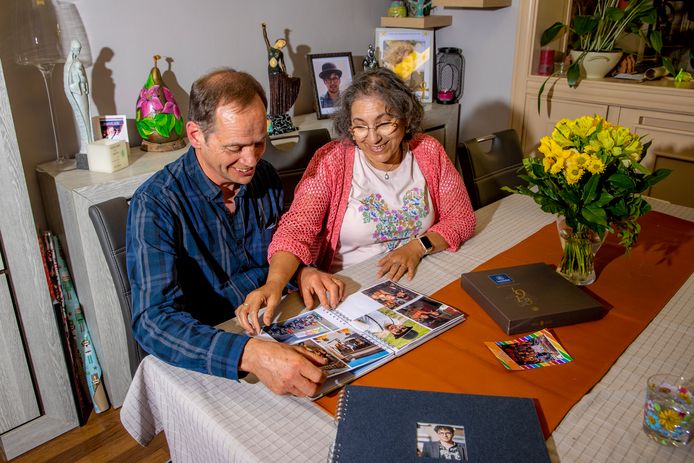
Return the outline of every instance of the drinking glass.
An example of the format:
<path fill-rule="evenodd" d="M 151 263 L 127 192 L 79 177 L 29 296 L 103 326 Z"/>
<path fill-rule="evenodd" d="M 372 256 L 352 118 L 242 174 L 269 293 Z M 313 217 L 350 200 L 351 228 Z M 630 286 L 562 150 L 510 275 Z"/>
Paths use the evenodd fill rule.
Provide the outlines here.
<path fill-rule="evenodd" d="M 694 378 L 688 380 L 683 377 L 666 374 L 658 374 L 650 377 L 647 381 L 643 428 L 645 433 L 652 439 L 663 445 L 674 446 L 678 447 L 687 445 L 691 438 L 694 430 L 694 398 L 692 392 L 694 388 Z"/>

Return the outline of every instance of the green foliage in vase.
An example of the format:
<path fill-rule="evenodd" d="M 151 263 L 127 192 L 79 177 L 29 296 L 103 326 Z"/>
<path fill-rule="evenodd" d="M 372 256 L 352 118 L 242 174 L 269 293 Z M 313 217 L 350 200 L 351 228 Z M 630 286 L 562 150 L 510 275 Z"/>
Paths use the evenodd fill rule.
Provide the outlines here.
<path fill-rule="evenodd" d="M 628 250 L 633 246 L 641 229 L 636 219 L 650 211 L 650 206 L 641 194 L 670 174 L 669 169 L 658 169 L 652 172 L 640 163 L 651 142 L 643 144 L 641 138 L 624 127 L 613 125 L 597 115 L 581 117 L 575 120 L 563 119 L 557 123 L 551 135 L 541 138 L 539 150 L 543 156 L 530 157 L 523 160 L 524 174 L 519 175 L 528 185 L 515 188 L 503 187 L 504 190 L 529 196 L 546 212 L 564 216 L 567 224 L 577 233 L 596 232 L 602 240 L 606 232 L 617 233 L 621 244 Z"/>

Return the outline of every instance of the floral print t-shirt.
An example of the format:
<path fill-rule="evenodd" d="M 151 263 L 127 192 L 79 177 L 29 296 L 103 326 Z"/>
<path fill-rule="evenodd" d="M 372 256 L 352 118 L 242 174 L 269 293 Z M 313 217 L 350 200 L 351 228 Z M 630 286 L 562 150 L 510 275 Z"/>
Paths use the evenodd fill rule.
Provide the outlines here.
<path fill-rule="evenodd" d="M 432 201 L 423 175 L 410 151 L 406 152 L 400 165 L 388 172 L 379 170 L 369 164 L 362 151 L 355 147 L 355 155 L 352 184 L 344 220 L 341 228 L 338 248 L 330 270 L 334 272 L 363 261 L 377 254 L 384 254 L 394 249 L 427 231 L 434 224 L 434 218 Z"/>

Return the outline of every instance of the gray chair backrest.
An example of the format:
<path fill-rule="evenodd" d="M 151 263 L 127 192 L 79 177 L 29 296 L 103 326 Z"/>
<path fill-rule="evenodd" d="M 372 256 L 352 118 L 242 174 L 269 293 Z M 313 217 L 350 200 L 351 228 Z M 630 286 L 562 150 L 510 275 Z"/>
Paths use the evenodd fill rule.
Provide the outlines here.
<path fill-rule="evenodd" d="M 518 171 L 522 164 L 523 155 L 519 137 L 513 128 L 487 135 L 487 136 L 467 140 L 459 145 L 457 155 L 460 162 L 463 176 L 474 210 L 496 201 L 510 194 L 500 189 L 503 186 L 515 187 L 524 183 L 518 176 Z"/>
<path fill-rule="evenodd" d="M 289 207 L 294 197 L 294 191 L 314 153 L 322 146 L 331 140 L 330 132 L 326 129 L 321 129 L 309 130 L 299 132 L 299 139 L 297 143 L 287 150 L 275 147 L 272 143 L 268 143 L 263 158 L 271 163 L 278 172 L 283 186 L 284 196 L 283 210 L 286 211 Z"/>
<path fill-rule="evenodd" d="M 89 207 L 89 215 L 93 224 L 115 286 L 123 317 L 125 328 L 129 361 L 132 376 L 134 374 L 142 359 L 147 355 L 132 336 L 132 312 L 131 289 L 127 274 L 126 259 L 126 230 L 128 215 L 128 199 L 119 197 Z"/>

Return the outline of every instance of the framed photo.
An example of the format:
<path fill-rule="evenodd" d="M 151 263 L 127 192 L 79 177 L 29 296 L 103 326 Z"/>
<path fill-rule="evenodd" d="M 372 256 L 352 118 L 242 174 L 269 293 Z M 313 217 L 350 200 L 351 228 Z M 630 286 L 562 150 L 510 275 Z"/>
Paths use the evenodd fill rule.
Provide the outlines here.
<path fill-rule="evenodd" d="M 93 117 L 93 131 L 95 140 L 102 139 L 108 139 L 123 140 L 129 144 L 129 140 L 127 128 L 127 121 L 125 115 L 106 115 L 104 116 L 97 116 Z"/>
<path fill-rule="evenodd" d="M 338 110 L 337 104 L 340 92 L 350 85 L 354 74 L 354 69 L 352 59 L 352 55 L 349 51 L 342 53 L 314 54 L 308 54 L 307 57 L 310 70 L 314 96 L 314 104 L 318 119 L 325 119 Z"/>
<path fill-rule="evenodd" d="M 433 63 L 435 58 L 434 45 L 434 30 L 403 29 L 397 28 L 376 28 L 377 57 L 381 66 L 390 69 L 400 76 L 410 88 L 415 93 L 422 103 L 432 103 L 433 83 Z"/>

